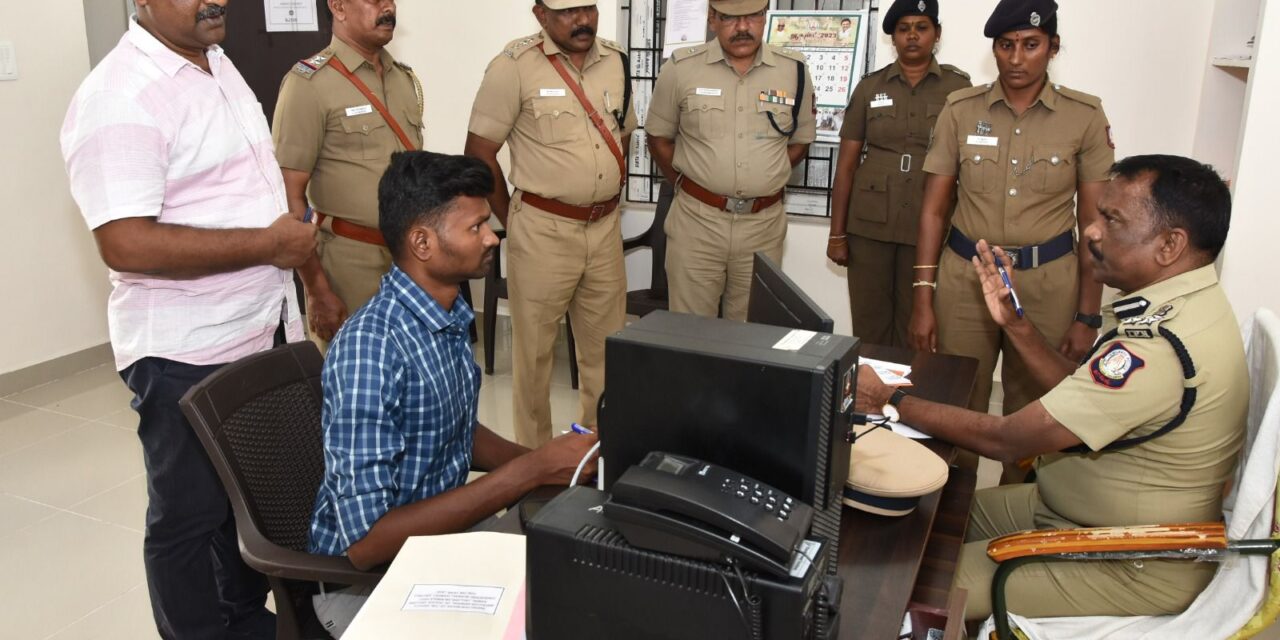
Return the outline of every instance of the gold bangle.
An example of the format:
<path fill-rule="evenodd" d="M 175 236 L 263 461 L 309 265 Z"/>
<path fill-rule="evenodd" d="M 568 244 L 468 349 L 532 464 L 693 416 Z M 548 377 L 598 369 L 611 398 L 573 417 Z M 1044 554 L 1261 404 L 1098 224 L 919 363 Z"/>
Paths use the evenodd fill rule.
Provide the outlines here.
<path fill-rule="evenodd" d="M 914 288 L 927 286 L 932 288 L 936 291 L 937 286 L 937 282 L 931 282 L 922 280 L 913 282 L 912 287 Z"/>
<path fill-rule="evenodd" d="M 936 269 L 939 265 L 936 264 L 932 265 L 915 265 L 911 268 L 916 269 Z"/>
<path fill-rule="evenodd" d="M 843 239 L 845 238 L 847 234 L 836 234 L 834 235 L 830 235 L 829 238 L 832 239 Z"/>

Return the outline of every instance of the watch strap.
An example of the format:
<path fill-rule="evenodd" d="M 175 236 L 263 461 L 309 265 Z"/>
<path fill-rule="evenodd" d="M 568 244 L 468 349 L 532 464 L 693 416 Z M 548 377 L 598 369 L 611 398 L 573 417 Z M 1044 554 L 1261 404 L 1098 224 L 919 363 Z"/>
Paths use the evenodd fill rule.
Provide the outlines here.
<path fill-rule="evenodd" d="M 1094 329 L 1100 329 L 1102 325 L 1102 316 L 1097 314 L 1085 314 L 1077 311 L 1074 315 L 1074 320 Z"/>

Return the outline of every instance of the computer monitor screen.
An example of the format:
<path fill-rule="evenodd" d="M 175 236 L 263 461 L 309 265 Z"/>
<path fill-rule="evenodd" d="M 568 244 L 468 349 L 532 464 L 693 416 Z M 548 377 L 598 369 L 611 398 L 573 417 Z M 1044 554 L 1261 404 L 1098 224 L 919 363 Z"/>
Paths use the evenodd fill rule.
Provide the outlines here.
<path fill-rule="evenodd" d="M 754 256 L 752 280 L 749 297 L 747 322 L 828 333 L 833 332 L 833 320 L 795 283 L 783 273 L 782 269 L 762 252 L 757 252 Z"/>

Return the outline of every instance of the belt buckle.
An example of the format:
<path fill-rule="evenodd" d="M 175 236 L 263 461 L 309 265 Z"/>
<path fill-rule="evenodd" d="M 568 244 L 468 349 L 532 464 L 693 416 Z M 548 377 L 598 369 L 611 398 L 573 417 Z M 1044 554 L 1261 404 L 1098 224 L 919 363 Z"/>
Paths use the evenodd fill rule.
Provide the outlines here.
<path fill-rule="evenodd" d="M 900 161 L 900 172 L 906 173 L 910 171 L 912 167 L 913 157 L 911 154 L 902 154 Z"/>
<path fill-rule="evenodd" d="M 1011 267 L 1016 268 L 1018 267 L 1020 260 L 1021 248 L 1003 248 L 1004 252 L 1009 258 Z"/>
<path fill-rule="evenodd" d="M 725 207 L 726 211 L 738 214 L 749 212 L 755 200 L 754 198 L 739 198 L 727 197 Z"/>
<path fill-rule="evenodd" d="M 606 212 L 606 204 L 595 204 L 590 207 L 590 214 L 587 222 L 594 222 L 603 216 Z"/>

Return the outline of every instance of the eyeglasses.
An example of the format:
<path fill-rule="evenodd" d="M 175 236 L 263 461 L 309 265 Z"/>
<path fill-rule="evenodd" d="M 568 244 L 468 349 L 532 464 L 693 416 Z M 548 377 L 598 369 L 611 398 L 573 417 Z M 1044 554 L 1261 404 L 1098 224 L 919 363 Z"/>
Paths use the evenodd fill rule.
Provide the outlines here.
<path fill-rule="evenodd" d="M 754 13 L 743 15 L 729 15 L 721 13 L 717 11 L 716 16 L 719 21 L 727 23 L 735 23 L 741 21 L 751 23 L 762 22 L 766 15 L 766 10 L 762 10 Z"/>

